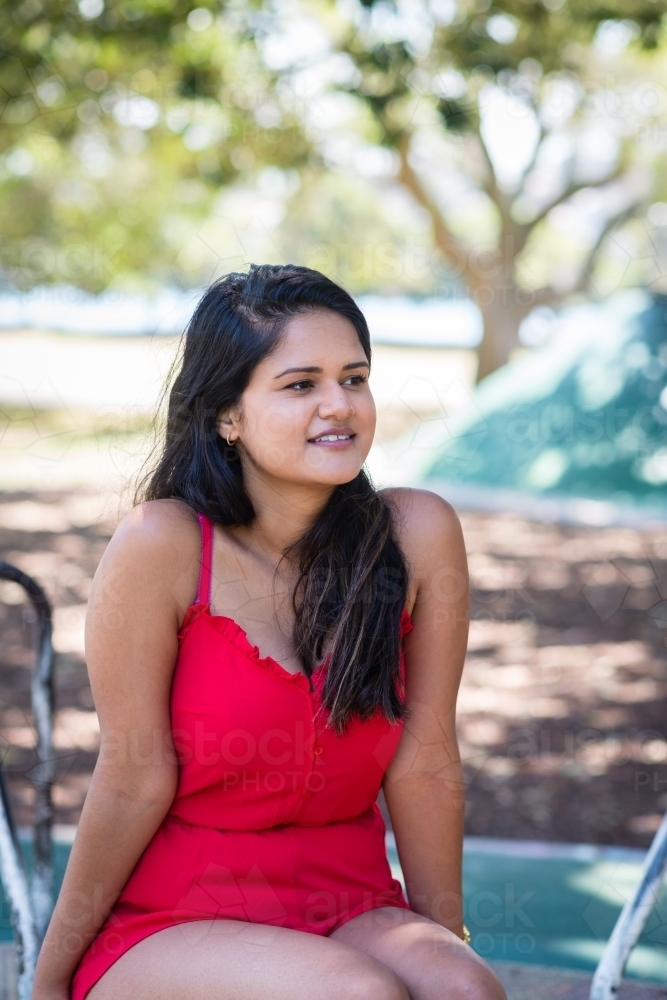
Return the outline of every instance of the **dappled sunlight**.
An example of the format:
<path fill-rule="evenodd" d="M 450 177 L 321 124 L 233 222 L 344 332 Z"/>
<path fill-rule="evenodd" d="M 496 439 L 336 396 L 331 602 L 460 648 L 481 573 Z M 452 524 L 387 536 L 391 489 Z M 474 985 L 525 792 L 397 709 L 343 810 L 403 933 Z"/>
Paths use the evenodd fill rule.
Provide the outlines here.
<path fill-rule="evenodd" d="M 650 614 L 667 592 L 667 548 L 661 530 L 589 529 L 528 522 L 513 515 L 461 514 L 469 553 L 473 607 L 469 646 L 459 701 L 459 732 L 468 781 L 467 829 L 472 834 L 647 845 L 655 828 L 656 807 L 667 808 L 667 655 L 664 633 Z"/>

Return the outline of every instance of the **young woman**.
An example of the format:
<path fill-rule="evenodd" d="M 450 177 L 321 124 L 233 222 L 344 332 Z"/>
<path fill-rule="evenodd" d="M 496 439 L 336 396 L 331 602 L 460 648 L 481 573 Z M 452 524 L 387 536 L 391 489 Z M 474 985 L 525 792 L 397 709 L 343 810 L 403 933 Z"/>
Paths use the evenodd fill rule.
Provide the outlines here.
<path fill-rule="evenodd" d="M 248 274 L 231 274 L 208 288 L 189 325 L 180 371 L 171 390 L 165 448 L 141 499 L 116 530 L 96 573 L 86 624 L 87 662 L 101 729 L 101 747 L 60 895 L 40 953 L 32 1000 L 505 1000 L 504 990 L 487 966 L 462 939 L 461 864 L 464 789 L 455 731 L 455 705 L 467 640 L 469 592 L 461 528 L 451 506 L 430 491 L 409 489 L 375 491 L 362 467 L 373 441 L 376 413 L 368 382 L 371 352 L 367 322 L 350 296 L 320 273 L 298 266 L 252 266 Z M 390 873 L 377 797 L 383 787 L 408 893 Z"/>

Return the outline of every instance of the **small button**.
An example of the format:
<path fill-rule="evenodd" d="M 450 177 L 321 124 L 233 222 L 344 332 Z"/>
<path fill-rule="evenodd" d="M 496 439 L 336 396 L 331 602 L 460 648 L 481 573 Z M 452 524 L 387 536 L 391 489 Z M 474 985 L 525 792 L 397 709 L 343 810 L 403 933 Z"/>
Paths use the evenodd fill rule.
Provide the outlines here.
<path fill-rule="evenodd" d="M 321 746 L 316 746 L 314 749 L 314 753 L 317 755 L 321 754 L 323 751 L 323 747 Z"/>
<path fill-rule="evenodd" d="M 312 798 L 312 793 L 308 792 L 305 792 L 303 796 L 304 799 L 308 799 Z"/>

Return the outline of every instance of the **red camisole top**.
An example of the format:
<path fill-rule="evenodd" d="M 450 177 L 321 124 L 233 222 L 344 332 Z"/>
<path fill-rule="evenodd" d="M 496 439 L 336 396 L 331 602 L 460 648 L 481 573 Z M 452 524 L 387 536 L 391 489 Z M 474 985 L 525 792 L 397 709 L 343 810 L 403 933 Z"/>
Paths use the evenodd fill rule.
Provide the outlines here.
<path fill-rule="evenodd" d="M 403 722 L 391 724 L 379 710 L 366 722 L 354 716 L 342 737 L 324 726 L 329 714 L 321 700 L 327 659 L 312 674 L 313 690 L 305 674 L 292 672 L 251 644 L 244 630 L 230 617 L 210 613 L 213 524 L 201 514 L 202 556 L 197 599 L 188 609 L 181 629 L 170 699 L 172 730 L 179 771 L 177 791 L 169 810 L 138 861 L 108 917 L 74 971 L 71 1000 L 82 1000 L 102 975 L 123 954 L 146 937 L 175 924 L 197 920 L 230 919 L 264 923 L 324 935 L 358 914 L 382 905 L 410 909 L 399 881 L 393 878 L 385 848 L 385 825 L 377 800 L 383 777 L 396 751 Z M 401 637 L 414 627 L 406 610 L 401 617 Z M 402 678 L 406 665 L 401 645 Z"/>

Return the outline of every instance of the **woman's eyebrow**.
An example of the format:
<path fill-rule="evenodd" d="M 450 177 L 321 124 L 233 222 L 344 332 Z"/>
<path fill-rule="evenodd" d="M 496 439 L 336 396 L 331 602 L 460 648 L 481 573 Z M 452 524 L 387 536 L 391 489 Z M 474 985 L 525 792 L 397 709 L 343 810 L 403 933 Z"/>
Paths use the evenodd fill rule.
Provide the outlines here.
<path fill-rule="evenodd" d="M 274 380 L 280 378 L 289 373 L 322 373 L 323 369 L 317 366 L 309 366 L 307 367 L 295 367 L 286 369 L 278 375 L 274 376 Z M 347 370 L 360 367 L 371 367 L 367 361 L 359 361 L 344 365 L 342 370 Z"/>

